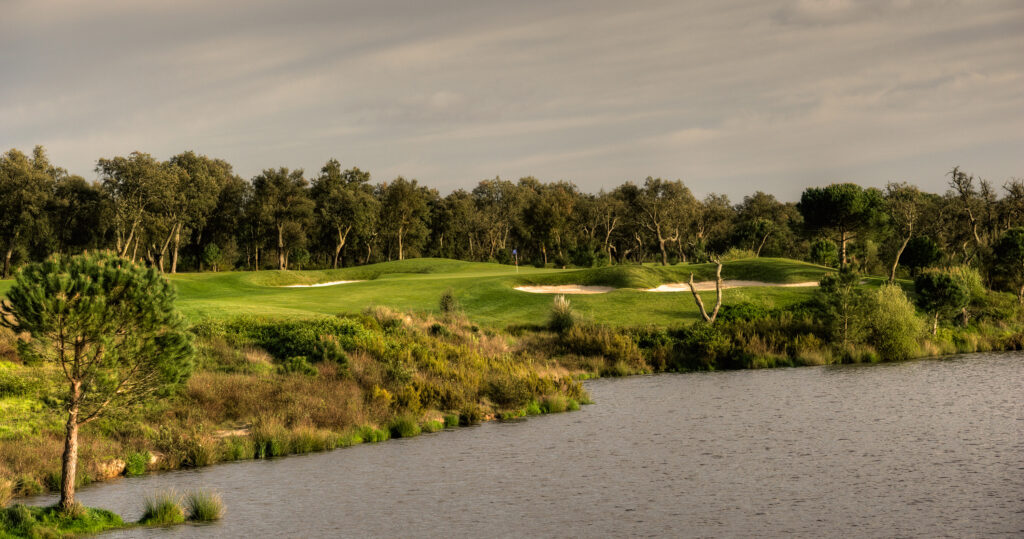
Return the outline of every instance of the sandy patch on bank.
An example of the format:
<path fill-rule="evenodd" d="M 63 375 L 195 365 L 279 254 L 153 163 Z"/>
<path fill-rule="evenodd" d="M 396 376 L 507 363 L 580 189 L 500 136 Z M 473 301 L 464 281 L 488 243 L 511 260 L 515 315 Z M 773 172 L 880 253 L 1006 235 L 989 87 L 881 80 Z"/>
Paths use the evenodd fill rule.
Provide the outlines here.
<path fill-rule="evenodd" d="M 818 282 L 814 281 L 791 283 L 771 283 L 755 281 L 733 280 L 724 280 L 722 289 L 750 287 L 813 287 L 818 286 Z M 668 283 L 657 287 L 643 290 L 649 292 L 686 292 L 690 291 L 690 287 L 688 283 Z M 715 281 L 694 282 L 694 288 L 698 291 L 713 291 L 717 288 Z"/>
<path fill-rule="evenodd" d="M 321 283 L 311 284 L 305 285 L 307 284 L 285 285 L 281 287 L 290 288 L 317 287 L 322 287 L 338 285 L 358 282 L 362 282 L 362 280 L 345 280 L 341 281 L 334 281 Z"/>
<path fill-rule="evenodd" d="M 601 286 L 571 285 L 545 285 L 541 286 L 523 286 L 515 287 L 515 290 L 531 293 L 558 294 L 597 294 L 606 293 L 615 289 L 613 287 Z"/>

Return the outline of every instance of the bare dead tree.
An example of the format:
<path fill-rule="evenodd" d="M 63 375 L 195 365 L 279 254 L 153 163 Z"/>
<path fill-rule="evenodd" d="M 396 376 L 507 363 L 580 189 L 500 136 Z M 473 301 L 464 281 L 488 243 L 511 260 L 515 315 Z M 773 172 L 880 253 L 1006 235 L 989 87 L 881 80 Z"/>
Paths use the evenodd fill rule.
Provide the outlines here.
<path fill-rule="evenodd" d="M 689 277 L 689 287 L 700 312 L 704 320 L 709 323 L 714 323 L 722 303 L 722 279 L 721 275 L 722 267 L 721 259 L 717 258 L 713 260 L 717 263 L 716 278 L 716 303 L 713 310 L 709 315 L 696 289 L 692 272 Z"/>

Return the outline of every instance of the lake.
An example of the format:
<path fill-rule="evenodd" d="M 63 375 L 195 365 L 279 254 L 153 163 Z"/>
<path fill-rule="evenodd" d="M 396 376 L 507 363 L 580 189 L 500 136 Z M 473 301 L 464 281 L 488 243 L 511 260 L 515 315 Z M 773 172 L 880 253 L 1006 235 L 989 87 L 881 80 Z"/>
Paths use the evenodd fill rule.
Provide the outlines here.
<path fill-rule="evenodd" d="M 742 536 L 859 537 L 1020 536 L 1024 527 L 1024 353 L 1000 353 L 890 364 L 661 375 L 597 380 L 586 383 L 596 403 L 574 412 L 478 426 L 328 452 L 266 461 L 246 461 L 93 485 L 79 491 L 81 503 L 111 509 L 134 521 L 141 515 L 143 495 L 162 489 L 213 488 L 223 495 L 228 512 L 223 520 L 211 525 L 121 531 L 104 537 L 261 537 L 420 536 L 475 537 Z M 54 497 L 40 497 L 32 503 L 52 502 Z"/>

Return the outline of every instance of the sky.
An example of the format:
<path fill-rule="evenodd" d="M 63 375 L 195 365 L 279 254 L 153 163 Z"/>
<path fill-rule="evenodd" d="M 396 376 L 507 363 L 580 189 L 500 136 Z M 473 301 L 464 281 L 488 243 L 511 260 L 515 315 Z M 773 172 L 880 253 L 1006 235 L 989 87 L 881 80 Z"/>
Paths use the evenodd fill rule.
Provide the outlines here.
<path fill-rule="evenodd" d="M 849 180 L 872 187 L 905 180 L 931 191 L 944 192 L 953 165 L 999 185 L 1011 178 L 1024 178 L 1024 1 L 934 0 L 637 1 L 571 0 L 468 1 L 206 0 L 144 1 L 0 0 L 0 149 L 46 146 L 53 163 L 93 180 L 96 159 L 142 151 L 163 159 L 188 149 L 229 161 L 243 178 L 272 167 L 304 168 L 311 177 L 331 157 L 371 172 L 376 182 L 405 175 L 446 193 L 486 178 L 568 180 L 591 192 L 651 176 L 682 180 L 698 195 L 723 192 L 736 201 L 758 189 L 795 201 L 804 187 Z"/>

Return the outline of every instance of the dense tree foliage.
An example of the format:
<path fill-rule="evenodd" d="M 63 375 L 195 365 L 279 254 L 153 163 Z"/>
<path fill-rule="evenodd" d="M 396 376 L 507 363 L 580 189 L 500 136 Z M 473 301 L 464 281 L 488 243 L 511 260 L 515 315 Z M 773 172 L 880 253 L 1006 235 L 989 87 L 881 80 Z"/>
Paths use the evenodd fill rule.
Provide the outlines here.
<path fill-rule="evenodd" d="M 798 208 L 804 219 L 805 223 L 810 229 L 833 234 L 838 241 L 840 253 L 840 268 L 845 267 L 848 261 L 848 242 L 870 227 L 878 216 L 881 208 L 881 194 L 875 189 L 865 189 L 858 185 L 850 183 L 828 185 L 823 188 L 808 188 L 803 192 Z"/>
<path fill-rule="evenodd" d="M 916 303 L 921 310 L 933 316 L 932 335 L 937 333 L 940 316 L 947 315 L 961 311 L 967 305 L 971 298 L 969 289 L 960 281 L 948 273 L 933 270 L 919 274 L 914 281 L 914 287 L 916 295 Z"/>
<path fill-rule="evenodd" d="M 897 277 L 929 267 L 966 264 L 977 268 L 988 286 L 1013 285 L 996 264 L 1009 267 L 996 245 L 1010 228 L 1024 226 L 1024 180 L 1010 179 L 999 194 L 993 185 L 955 168 L 948 174 L 949 190 L 942 194 L 927 193 L 905 183 L 891 183 L 881 190 L 844 183 L 806 189 L 798 203 L 780 201 L 760 190 L 735 203 L 719 193 L 697 198 L 682 181 L 650 177 L 596 193 L 584 193 L 571 181 L 543 182 L 535 178 L 481 180 L 474 188 L 443 194 L 410 178 L 372 180 L 370 172 L 331 159 L 313 176 L 283 167 L 268 169 L 250 179 L 240 178 L 226 161 L 187 151 L 163 161 L 141 152 L 97 160 L 95 182 L 71 175 L 50 163 L 41 146 L 28 155 L 14 149 L 0 156 L 0 245 L 4 274 L 25 263 L 44 260 L 52 253 L 72 254 L 105 248 L 161 271 L 339 267 L 426 256 L 512 263 L 514 251 L 520 262 L 547 266 L 703 262 L 733 251 L 733 256 L 779 256 L 813 261 L 830 266 L 852 265 L 858 271 Z"/>

